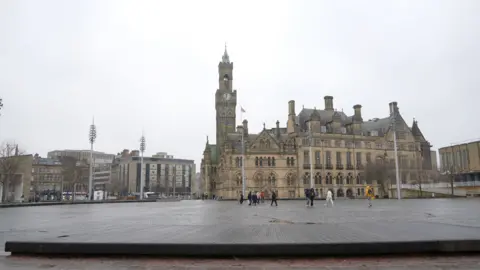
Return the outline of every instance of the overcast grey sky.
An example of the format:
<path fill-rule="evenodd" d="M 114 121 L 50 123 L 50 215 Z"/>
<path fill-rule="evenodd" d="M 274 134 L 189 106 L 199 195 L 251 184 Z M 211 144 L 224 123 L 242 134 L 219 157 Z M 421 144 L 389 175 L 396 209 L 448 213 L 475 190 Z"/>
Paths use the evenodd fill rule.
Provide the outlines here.
<path fill-rule="evenodd" d="M 247 112 L 250 131 L 260 132 L 263 122 L 272 127 L 278 119 L 284 126 L 287 119 L 287 101 L 295 99 L 297 114 L 303 106 L 324 108 L 323 95 L 334 95 L 334 106 L 352 115 L 354 104 L 361 104 L 364 119 L 387 116 L 389 101 L 398 101 L 401 113 L 409 124 L 416 118 L 424 134 L 436 148 L 456 142 L 480 137 L 480 127 L 476 118 L 478 108 L 480 75 L 480 1 L 455 0 L 341 1 L 224 0 L 126 1 L 1 0 L 0 5 L 0 95 L 4 104 L 0 121 L 0 141 L 16 141 L 26 152 L 43 154 L 52 149 L 88 149 L 88 130 L 93 114 L 99 131 L 95 150 L 116 153 L 125 148 L 137 148 L 143 128 L 147 139 L 147 155 L 163 150 L 178 157 L 194 159 L 199 163 L 207 135 L 214 141 L 215 133 L 214 95 L 218 84 L 217 66 L 227 41 L 230 58 L 234 63 L 234 88 L 238 90 L 239 102 Z"/>

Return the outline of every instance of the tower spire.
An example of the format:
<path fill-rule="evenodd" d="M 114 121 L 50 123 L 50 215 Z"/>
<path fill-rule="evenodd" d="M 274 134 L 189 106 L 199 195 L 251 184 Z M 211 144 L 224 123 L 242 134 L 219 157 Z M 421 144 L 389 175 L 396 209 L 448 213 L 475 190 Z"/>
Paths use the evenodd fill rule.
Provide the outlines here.
<path fill-rule="evenodd" d="M 224 53 L 222 57 L 222 62 L 225 63 L 230 63 L 229 56 L 227 50 L 227 44 L 225 41 L 225 48 Z"/>

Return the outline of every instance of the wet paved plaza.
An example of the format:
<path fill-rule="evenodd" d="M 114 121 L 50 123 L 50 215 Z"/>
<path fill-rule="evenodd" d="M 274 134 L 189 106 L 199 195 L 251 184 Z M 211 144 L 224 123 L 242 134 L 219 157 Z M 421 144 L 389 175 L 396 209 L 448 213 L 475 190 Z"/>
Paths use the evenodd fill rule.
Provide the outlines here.
<path fill-rule="evenodd" d="M 365 200 L 335 200 L 335 208 L 325 208 L 322 201 L 316 201 L 316 207 L 306 207 L 304 201 L 279 201 L 279 207 L 272 207 L 267 203 L 256 206 L 240 205 L 236 202 L 228 201 L 194 201 L 87 205 L 72 205 L 8 208 L 0 209 L 0 246 L 4 246 L 5 241 L 12 240 L 83 242 L 147 242 L 170 243 L 225 243 L 328 242 L 400 241 L 444 239 L 480 239 L 480 199 L 424 199 L 422 200 L 375 200 L 373 207 L 369 209 Z"/>

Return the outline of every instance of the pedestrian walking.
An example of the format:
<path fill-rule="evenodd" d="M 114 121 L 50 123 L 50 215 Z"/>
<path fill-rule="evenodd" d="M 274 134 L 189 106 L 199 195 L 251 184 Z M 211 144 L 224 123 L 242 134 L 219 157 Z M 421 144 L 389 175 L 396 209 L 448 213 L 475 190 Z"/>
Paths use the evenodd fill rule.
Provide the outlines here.
<path fill-rule="evenodd" d="M 249 203 L 250 206 L 252 203 L 252 193 L 250 190 L 247 196 Z"/>
<path fill-rule="evenodd" d="M 333 199 L 333 195 L 331 191 L 329 190 L 328 189 L 327 193 L 325 206 L 328 207 L 331 205 L 332 208 L 334 206 Z"/>
<path fill-rule="evenodd" d="M 313 207 L 315 196 L 315 192 L 314 188 L 311 188 L 309 193 L 310 197 L 310 206 Z"/>
<path fill-rule="evenodd" d="M 306 204 L 306 206 L 309 206 L 310 202 L 309 203 L 310 199 L 310 191 L 309 189 L 305 189 Z"/>
<path fill-rule="evenodd" d="M 277 196 L 275 192 L 276 191 L 272 191 L 271 198 L 271 205 L 272 207 L 274 202 L 276 207 L 277 205 L 278 207 L 277 200 Z"/>
<path fill-rule="evenodd" d="M 366 194 L 368 202 L 368 207 L 371 208 L 372 206 L 372 201 L 375 197 L 373 188 L 371 186 L 367 185 L 366 190 Z"/>
<path fill-rule="evenodd" d="M 243 204 L 244 198 L 244 196 L 242 192 L 240 195 L 240 204 Z"/>
<path fill-rule="evenodd" d="M 257 202 L 257 195 L 256 194 L 258 193 L 254 192 L 253 191 L 252 196 L 253 205 L 256 206 Z"/>

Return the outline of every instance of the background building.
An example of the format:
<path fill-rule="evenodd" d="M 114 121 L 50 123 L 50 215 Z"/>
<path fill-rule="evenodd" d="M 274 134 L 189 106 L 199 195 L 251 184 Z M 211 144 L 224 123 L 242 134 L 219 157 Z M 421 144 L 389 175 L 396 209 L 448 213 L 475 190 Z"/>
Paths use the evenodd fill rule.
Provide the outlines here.
<path fill-rule="evenodd" d="M 141 170 L 140 158 L 138 149 L 130 152 L 126 149 L 117 157 L 112 165 L 112 178 L 111 187 L 114 192 L 129 193 L 135 193 L 140 191 L 140 180 L 141 172 L 144 172 L 145 186 L 145 191 L 157 192 L 166 195 L 181 194 L 190 195 L 192 191 L 192 187 L 195 177 L 195 165 L 193 160 L 179 159 L 165 153 L 161 153 L 150 157 L 144 157 L 144 166 Z"/>
<path fill-rule="evenodd" d="M 352 197 L 364 195 L 365 182 L 373 184 L 377 193 L 388 195 L 395 181 L 392 119 L 389 116 L 395 112 L 400 174 L 402 183 L 426 181 L 425 171 L 432 169 L 430 145 L 419 129 L 417 120 L 409 127 L 401 116 L 397 102 L 391 102 L 385 117 L 364 121 L 362 117 L 362 105 L 353 105 L 353 116 L 335 109 L 332 96 L 324 96 L 324 110 L 303 108 L 297 116 L 294 100 L 288 102 L 287 121 L 286 127 L 280 127 L 280 121 L 272 128 L 263 127 L 260 133 L 250 133 L 247 119 L 242 121 L 242 125 L 236 126 L 237 91 L 233 89 L 233 65 L 226 50 L 218 66 L 219 86 L 215 94 L 216 126 L 216 144 L 212 144 L 207 140 L 203 155 L 201 171 L 205 192 L 218 197 L 231 198 L 238 198 L 242 188 L 242 179 L 241 166 L 245 163 L 246 183 L 248 191 L 264 191 L 268 196 L 271 191 L 276 191 L 280 197 L 298 197 L 303 196 L 305 188 L 310 188 L 310 177 L 313 172 L 315 190 L 323 197 L 329 189 L 338 197 Z M 242 157 L 242 134 L 245 142 L 245 161 Z M 310 164 L 309 145 L 312 146 L 313 164 Z"/>
<path fill-rule="evenodd" d="M 31 185 L 33 196 L 43 199 L 46 196 L 54 200 L 58 197 L 60 198 L 63 187 L 63 170 L 62 163 L 55 159 L 47 158 L 43 158 L 37 155 L 33 156 L 32 175 L 32 181 Z"/>
<path fill-rule="evenodd" d="M 8 145 L 1 151 L 0 162 L 0 202 L 18 202 L 27 201 L 30 194 L 32 175 L 32 167 L 33 155 L 20 155 L 18 149 L 18 145 Z"/>
<path fill-rule="evenodd" d="M 439 149 L 441 168 L 441 172 L 444 174 L 448 174 L 453 176 L 457 185 L 480 185 L 480 141 L 473 141 L 470 142 L 452 145 L 445 147 Z"/>
<path fill-rule="evenodd" d="M 438 171 L 440 169 L 438 165 L 438 157 L 437 152 L 436 150 L 432 150 L 430 156 L 431 156 L 432 168 L 433 171 Z"/>
<path fill-rule="evenodd" d="M 111 182 L 111 176 L 112 164 L 100 164 L 96 166 L 95 167 L 93 173 L 93 186 L 94 190 L 106 190 L 106 188 Z"/>
<path fill-rule="evenodd" d="M 54 159 L 59 159 L 62 157 L 72 157 L 80 161 L 90 164 L 90 150 L 56 150 L 48 152 L 47 157 Z M 103 164 L 111 164 L 116 156 L 112 154 L 108 154 L 103 152 L 93 151 L 93 157 L 95 166 L 100 166 Z"/>

